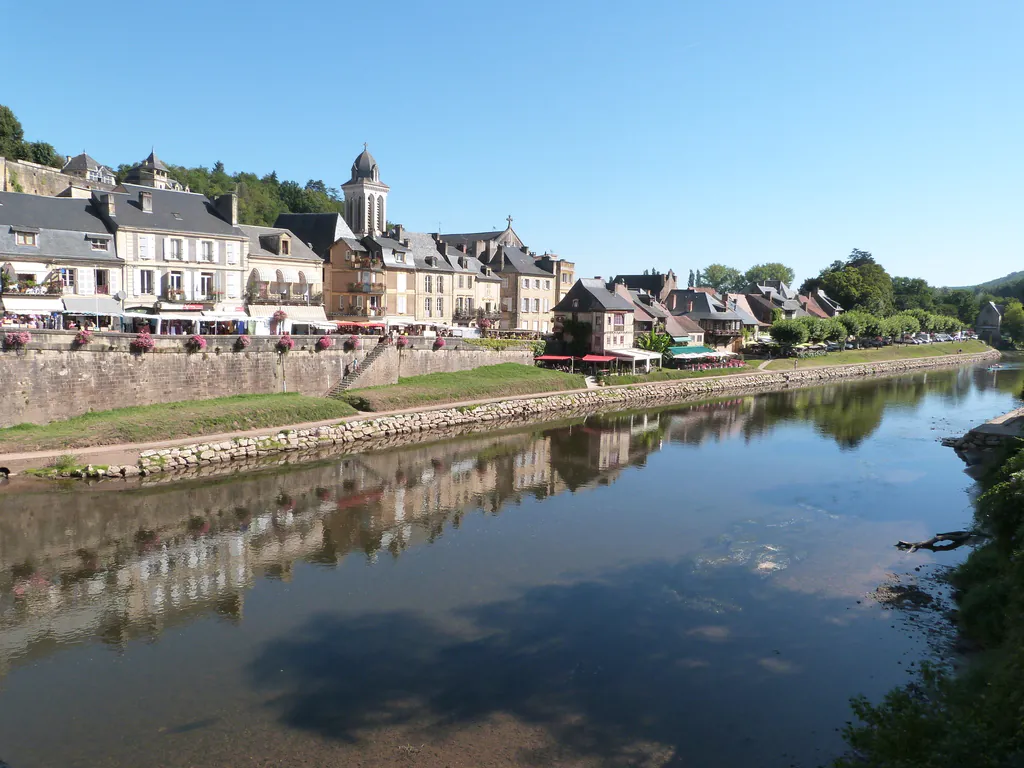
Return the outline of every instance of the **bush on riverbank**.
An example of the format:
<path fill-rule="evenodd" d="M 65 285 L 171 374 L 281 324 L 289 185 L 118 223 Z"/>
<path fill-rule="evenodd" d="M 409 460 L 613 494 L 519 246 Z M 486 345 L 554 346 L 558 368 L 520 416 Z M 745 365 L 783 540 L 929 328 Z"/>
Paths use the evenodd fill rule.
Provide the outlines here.
<path fill-rule="evenodd" d="M 279 394 L 240 395 L 214 399 L 167 403 L 94 412 L 44 425 L 22 424 L 0 430 L 0 453 L 82 447 L 165 440 L 180 437 L 197 436 L 339 418 L 356 413 L 350 405 L 336 400 L 287 393 Z"/>
<path fill-rule="evenodd" d="M 454 373 L 439 373 L 399 379 L 398 384 L 354 389 L 345 393 L 343 399 L 358 409 L 365 411 L 383 411 L 493 397 L 514 396 L 552 391 L 561 391 L 586 388 L 583 376 L 513 363 L 503 363 Z"/>
<path fill-rule="evenodd" d="M 886 347 L 842 351 L 829 353 L 816 357 L 796 360 L 792 358 L 776 360 L 768 364 L 767 370 L 792 370 L 795 362 L 801 368 L 861 363 L 868 363 L 893 360 L 955 355 L 961 350 L 964 355 L 981 353 L 990 349 L 985 343 L 977 340 L 967 340 L 958 342 L 933 343 L 918 345 L 894 345 Z"/>
<path fill-rule="evenodd" d="M 978 527 L 993 537 L 973 552 L 951 575 L 960 609 L 959 626 L 963 636 L 983 647 L 971 660 L 965 670 L 956 676 L 927 666 L 913 684 L 890 692 L 877 707 L 860 698 L 852 705 L 862 723 L 847 726 L 844 735 L 855 754 L 834 763 L 841 768 L 872 766 L 879 768 L 1006 768 L 1024 764 L 1024 592 L 1024 559 L 1020 554 L 1024 545 L 1024 450 L 1018 450 L 995 472 L 982 481 L 984 491 L 977 501 L 976 518 Z"/>
<path fill-rule="evenodd" d="M 657 369 L 648 374 L 628 374 L 608 376 L 602 379 L 602 383 L 607 386 L 621 385 L 694 378 L 729 375 L 757 370 L 755 365 L 744 364 L 743 366 L 727 368 L 716 368 L 704 370 L 679 370 L 668 368 Z"/>

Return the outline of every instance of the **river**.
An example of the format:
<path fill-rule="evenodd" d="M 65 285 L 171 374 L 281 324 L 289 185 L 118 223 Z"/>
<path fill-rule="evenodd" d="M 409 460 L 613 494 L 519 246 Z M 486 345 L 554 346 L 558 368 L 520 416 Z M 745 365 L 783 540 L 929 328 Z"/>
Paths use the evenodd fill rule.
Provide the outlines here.
<path fill-rule="evenodd" d="M 957 561 L 963 552 L 901 554 L 893 543 L 965 526 L 970 520 L 972 483 L 953 452 L 937 442 L 1016 406 L 1024 372 L 976 367 L 602 416 L 229 477 L 165 482 L 134 488 L 0 490 L 0 757 L 14 768 L 89 766 L 711 766 L 779 768 L 821 766 L 841 751 L 850 695 L 878 698 L 930 652 L 928 634 L 866 596 L 892 575 L 922 574 Z"/>

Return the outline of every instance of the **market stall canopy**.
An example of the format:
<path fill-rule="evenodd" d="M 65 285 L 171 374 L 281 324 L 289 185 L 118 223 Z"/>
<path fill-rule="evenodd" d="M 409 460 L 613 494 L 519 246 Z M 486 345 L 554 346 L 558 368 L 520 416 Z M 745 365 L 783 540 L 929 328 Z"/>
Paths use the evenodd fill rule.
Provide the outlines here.
<path fill-rule="evenodd" d="M 714 355 L 714 350 L 703 346 L 674 346 L 669 348 L 669 350 L 675 358 L 709 357 Z"/>
<path fill-rule="evenodd" d="M 3 311 L 18 314 L 42 314 L 61 313 L 64 309 L 64 305 L 60 297 L 54 296 L 4 296 L 2 299 Z"/>
<path fill-rule="evenodd" d="M 271 318 L 278 311 L 282 311 L 287 315 L 287 319 L 295 322 L 306 323 L 327 322 L 326 314 L 322 305 L 295 306 L 271 305 L 249 305 L 249 315 L 254 318 Z"/>
<path fill-rule="evenodd" d="M 65 310 L 68 314 L 82 315 L 119 316 L 123 313 L 118 301 L 108 296 L 98 296 L 94 298 L 76 297 L 64 297 L 63 302 Z"/>
<path fill-rule="evenodd" d="M 583 362 L 611 362 L 617 359 L 613 356 L 610 356 L 587 354 L 582 359 Z"/>
<path fill-rule="evenodd" d="M 572 358 L 568 356 L 548 355 L 541 355 L 536 357 L 535 356 L 535 361 L 566 361 Z"/>
<path fill-rule="evenodd" d="M 624 349 L 620 350 L 607 350 L 614 356 L 622 359 L 633 360 L 657 360 L 662 358 L 661 353 L 646 350 L 636 349 Z"/>

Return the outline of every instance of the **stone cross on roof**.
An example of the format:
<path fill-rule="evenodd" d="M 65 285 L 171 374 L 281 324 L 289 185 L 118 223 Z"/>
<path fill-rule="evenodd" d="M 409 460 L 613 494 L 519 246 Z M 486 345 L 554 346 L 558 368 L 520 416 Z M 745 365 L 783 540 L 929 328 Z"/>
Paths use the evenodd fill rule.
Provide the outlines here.
<path fill-rule="evenodd" d="M 507 221 L 510 228 L 513 220 L 513 218 L 510 214 L 507 218 Z"/>

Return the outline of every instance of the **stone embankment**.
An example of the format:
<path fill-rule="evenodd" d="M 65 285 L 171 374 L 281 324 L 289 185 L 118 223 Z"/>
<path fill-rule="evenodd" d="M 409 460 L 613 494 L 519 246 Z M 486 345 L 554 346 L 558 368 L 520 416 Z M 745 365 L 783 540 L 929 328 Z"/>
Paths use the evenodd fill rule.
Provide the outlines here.
<path fill-rule="evenodd" d="M 1024 440 L 1024 408 L 1019 408 L 996 418 L 971 430 L 961 438 L 951 438 L 943 440 L 943 444 L 954 449 L 959 457 L 969 466 L 985 465 L 1002 458 L 1004 448 Z"/>
<path fill-rule="evenodd" d="M 310 452 L 336 445 L 350 450 L 361 444 L 371 447 L 380 440 L 396 436 L 443 432 L 459 428 L 487 428 L 519 422 L 546 420 L 615 407 L 643 407 L 655 402 L 667 402 L 814 385 L 846 379 L 899 374 L 924 369 L 977 363 L 998 357 L 997 351 L 973 355 L 951 356 L 770 372 L 664 382 L 528 397 L 485 403 L 475 406 L 453 407 L 365 418 L 300 430 L 284 430 L 253 437 L 242 437 L 215 443 L 199 443 L 141 453 L 136 467 L 111 467 L 102 472 L 107 476 L 139 473 L 143 475 L 241 461 L 249 462 L 276 454 L 297 451 Z"/>

